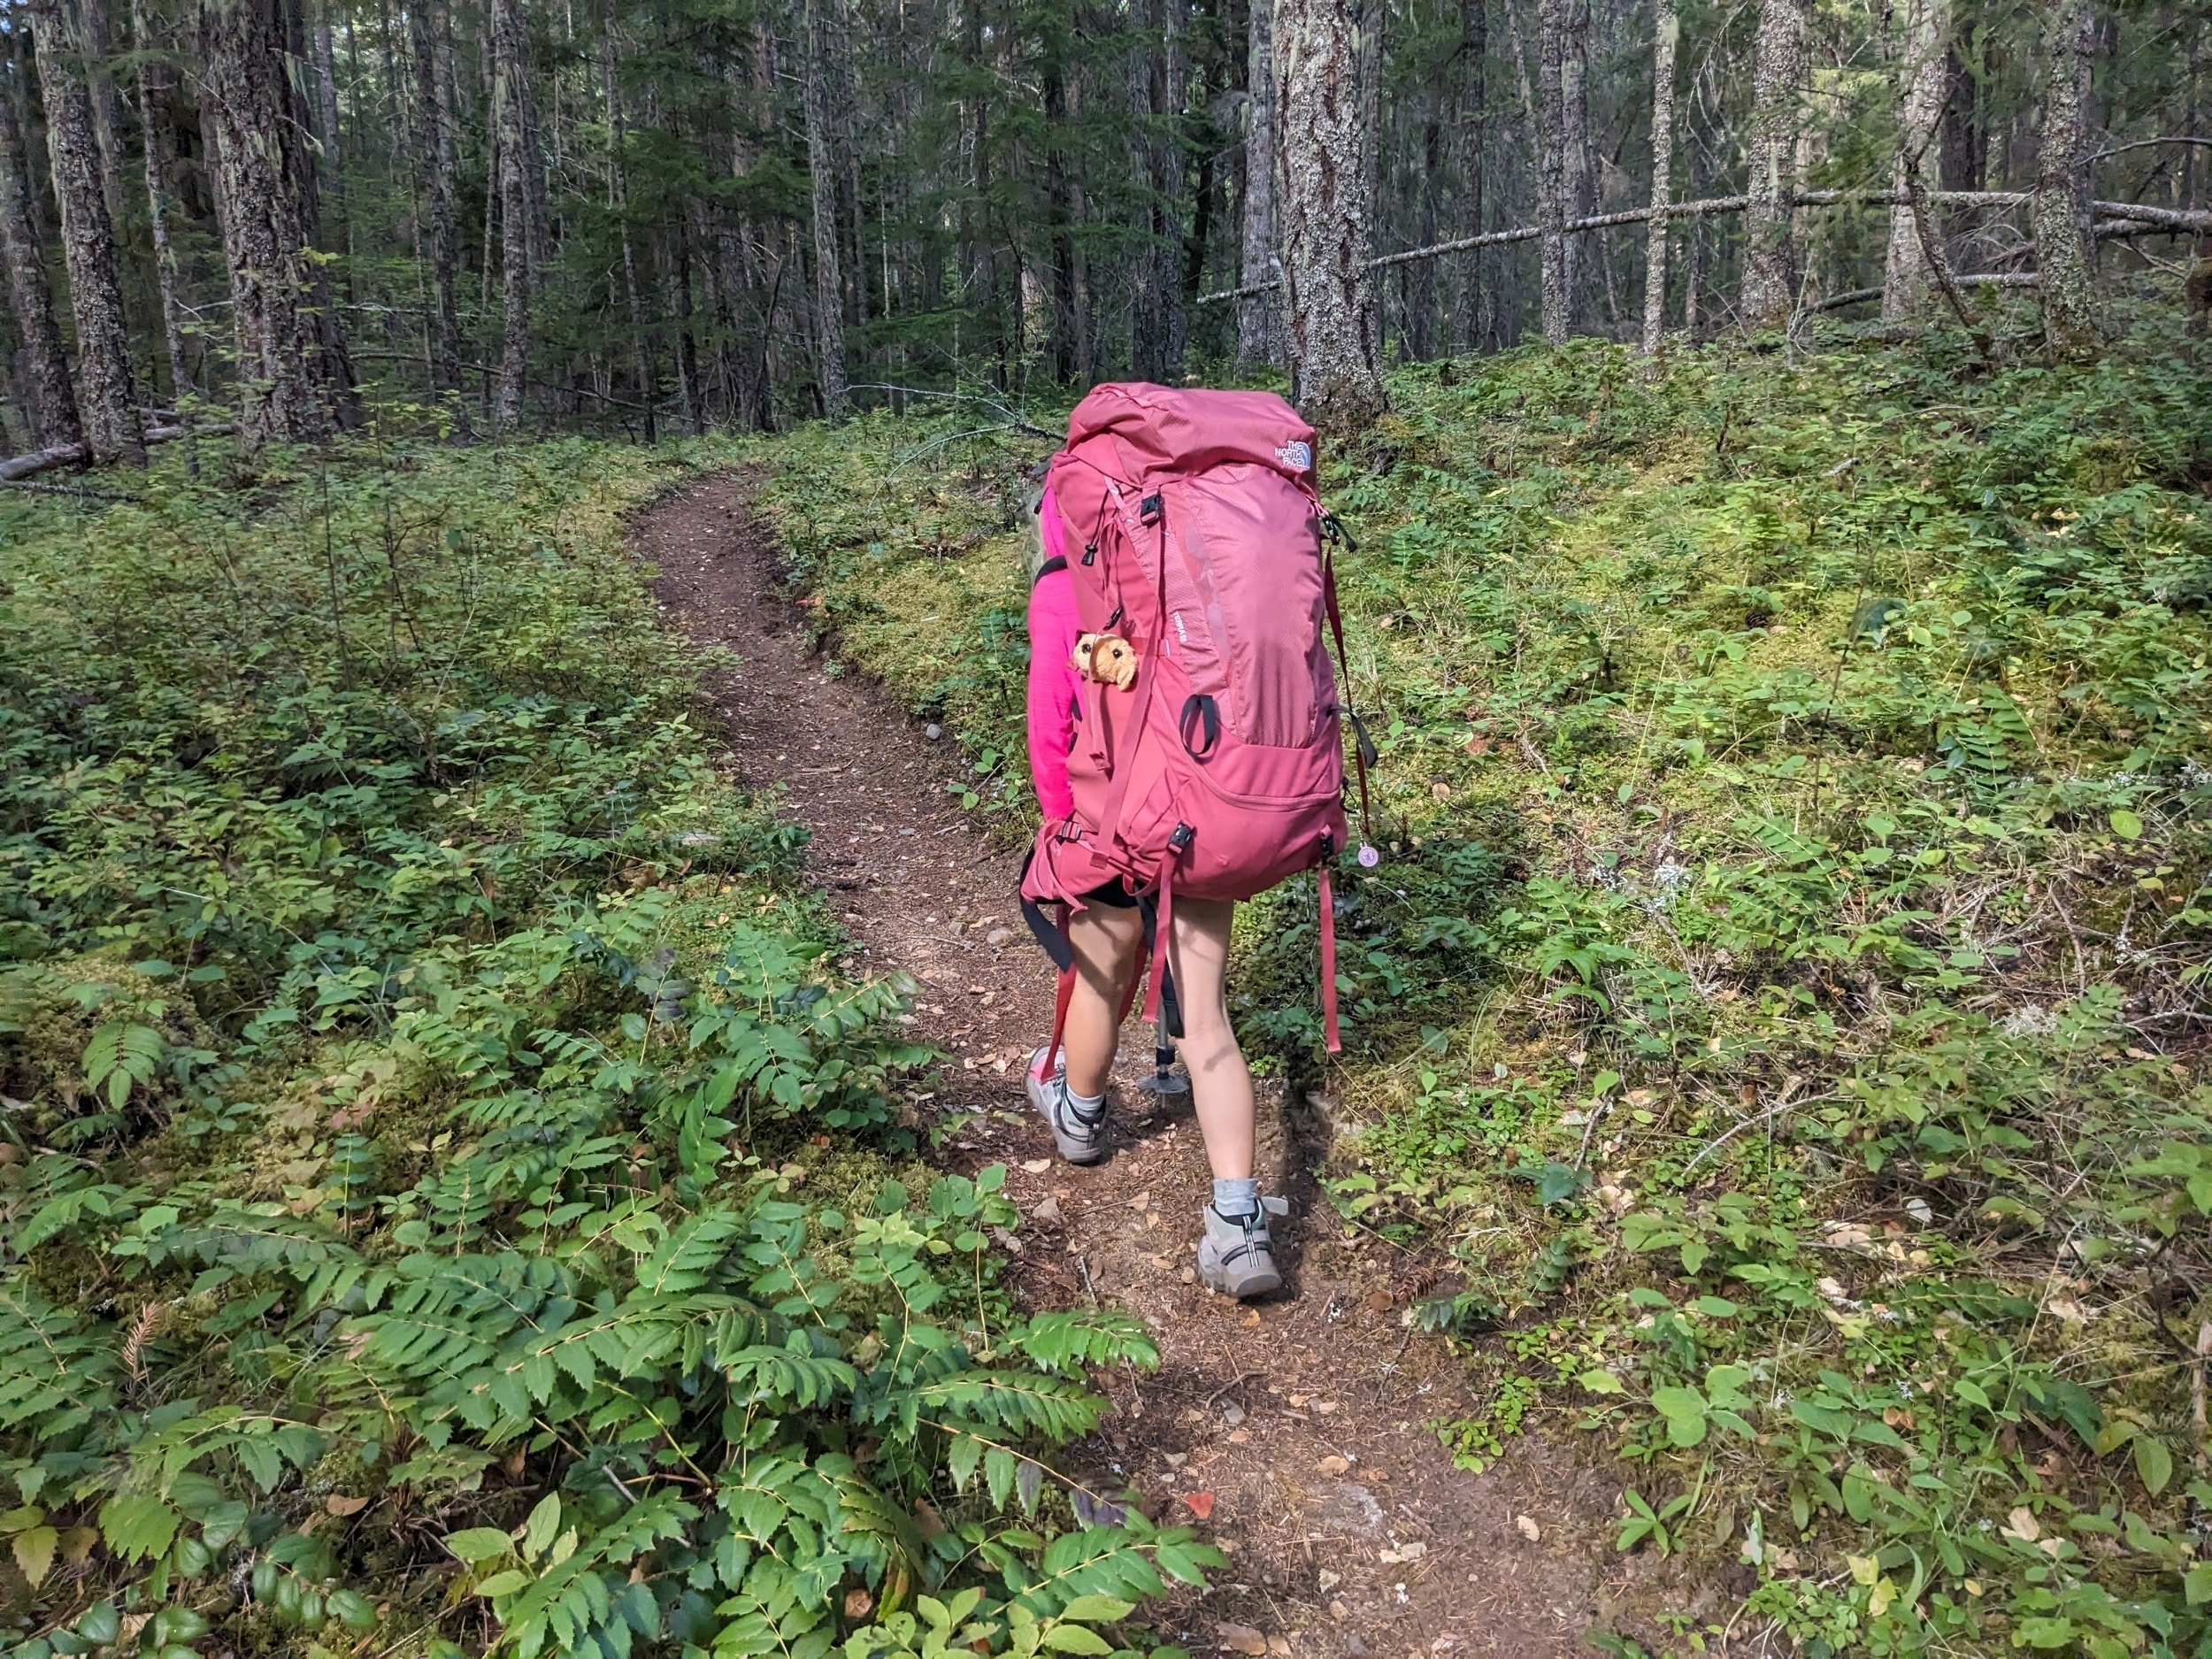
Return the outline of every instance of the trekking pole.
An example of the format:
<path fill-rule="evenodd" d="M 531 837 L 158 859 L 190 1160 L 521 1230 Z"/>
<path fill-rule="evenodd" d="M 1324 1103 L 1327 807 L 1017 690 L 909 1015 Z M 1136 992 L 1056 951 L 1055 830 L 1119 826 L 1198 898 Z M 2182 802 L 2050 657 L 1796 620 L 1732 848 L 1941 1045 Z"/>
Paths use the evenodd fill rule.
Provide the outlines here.
<path fill-rule="evenodd" d="M 1156 1025 L 1155 1073 L 1137 1083 L 1138 1089 L 1160 1099 L 1186 1094 L 1191 1087 L 1187 1074 L 1173 1070 L 1175 1056 L 1172 1040 L 1182 1033 L 1179 1009 L 1171 976 L 1164 971 L 1161 988 L 1159 1017 Z"/>

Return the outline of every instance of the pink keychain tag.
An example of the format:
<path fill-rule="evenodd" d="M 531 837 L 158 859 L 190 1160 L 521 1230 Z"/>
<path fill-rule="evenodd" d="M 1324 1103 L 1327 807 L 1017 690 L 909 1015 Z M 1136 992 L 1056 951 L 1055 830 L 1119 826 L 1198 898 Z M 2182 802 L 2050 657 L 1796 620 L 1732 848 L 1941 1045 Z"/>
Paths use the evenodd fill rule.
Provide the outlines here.
<path fill-rule="evenodd" d="M 1357 854 L 1357 862 L 1363 868 L 1372 869 L 1379 864 L 1380 855 L 1378 849 L 1371 844 L 1362 843 Z"/>

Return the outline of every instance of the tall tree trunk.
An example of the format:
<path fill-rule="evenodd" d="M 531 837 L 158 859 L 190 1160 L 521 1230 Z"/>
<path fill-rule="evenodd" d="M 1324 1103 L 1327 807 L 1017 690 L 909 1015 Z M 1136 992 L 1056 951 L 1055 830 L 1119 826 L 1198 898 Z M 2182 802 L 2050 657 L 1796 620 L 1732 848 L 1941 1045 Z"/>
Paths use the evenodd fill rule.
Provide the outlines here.
<path fill-rule="evenodd" d="M 1047 215 L 1052 266 L 1052 365 L 1055 382 L 1066 386 L 1076 380 L 1082 358 L 1081 322 L 1077 296 L 1074 224 L 1075 180 L 1069 162 L 1067 129 L 1071 117 L 1066 65 L 1056 45 L 1044 65 L 1041 87 L 1045 123 Z"/>
<path fill-rule="evenodd" d="M 120 98 L 108 65 L 113 51 L 113 35 L 106 0 L 75 0 L 79 28 L 85 52 L 84 64 L 102 164 L 101 172 L 104 200 L 112 223 L 119 228 L 127 222 L 127 196 L 123 178 L 125 154 Z M 135 43 L 142 50 L 152 44 L 142 35 Z"/>
<path fill-rule="evenodd" d="M 676 323 L 676 352 L 679 382 L 686 426 L 695 436 L 705 431 L 706 420 L 695 336 L 689 233 L 680 215 L 670 232 L 671 256 L 664 268 L 664 288 L 666 307 Z"/>
<path fill-rule="evenodd" d="M 414 0 L 407 6 L 416 73 L 420 159 L 433 284 L 429 334 L 431 345 L 433 393 L 458 392 L 461 383 L 462 347 L 457 306 L 459 240 L 454 198 L 456 143 L 450 102 L 449 55 L 443 48 L 449 16 L 436 0 Z"/>
<path fill-rule="evenodd" d="M 48 130 L 52 171 L 77 338 L 79 406 L 88 446 L 95 461 L 144 465 L 145 450 L 126 316 L 119 286 L 115 229 L 106 207 L 102 159 L 95 134 L 93 101 L 82 72 L 83 49 L 65 22 L 61 0 L 35 0 L 31 11 Z"/>
<path fill-rule="evenodd" d="M 1444 117 L 1442 88 L 1425 88 L 1421 98 L 1421 118 L 1414 130 L 1418 138 L 1417 155 L 1409 159 L 1408 185 L 1413 189 L 1411 241 L 1417 246 L 1432 245 L 1441 240 L 1439 205 L 1444 188 Z M 1400 339 L 1401 361 L 1425 362 L 1438 353 L 1438 261 L 1423 259 L 1398 267 L 1403 277 Z"/>
<path fill-rule="evenodd" d="M 1904 12 L 1900 73 L 1902 85 L 1898 154 L 1893 167 L 1893 188 L 1900 196 L 1906 195 L 1913 178 L 1925 173 L 1928 155 L 1935 142 L 1950 78 L 1948 0 L 1909 0 Z M 1940 228 L 1928 225 L 1925 238 L 1913 206 L 1900 204 L 1892 210 L 1882 302 L 1883 319 L 1895 321 L 1920 312 L 1927 303 L 1936 280 L 1925 250 Z"/>
<path fill-rule="evenodd" d="M 1271 0 L 1250 0 L 1247 49 L 1249 94 L 1245 106 L 1244 161 L 1239 284 L 1248 286 L 1265 282 L 1274 276 L 1277 258 L 1276 158 Z M 1240 369 L 1281 366 L 1283 358 L 1279 290 L 1271 289 L 1245 296 L 1239 303 L 1236 362 Z"/>
<path fill-rule="evenodd" d="M 2046 336 L 2053 349 L 2071 353 L 2093 342 L 2099 334 L 2093 286 L 2085 118 L 2094 36 L 2093 0 L 2053 0 L 2043 29 L 2037 183 L 2031 208 Z"/>
<path fill-rule="evenodd" d="M 1147 0 L 1132 12 L 1141 55 L 1137 66 L 1141 92 L 1136 147 L 1146 239 L 1138 255 L 1137 292 L 1132 326 L 1133 370 L 1140 380 L 1170 383 L 1180 379 L 1185 342 L 1185 319 L 1179 269 L 1184 188 L 1181 135 L 1186 72 L 1181 22 L 1186 0 Z"/>
<path fill-rule="evenodd" d="M 1454 130 L 1454 151 L 1456 176 L 1455 238 L 1464 239 L 1481 234 L 1484 228 L 1487 120 L 1486 81 L 1488 42 L 1486 0 L 1461 0 L 1457 119 Z M 1494 330 L 1494 307 L 1482 249 L 1461 255 L 1459 332 L 1462 342 L 1471 349 L 1482 349 Z"/>
<path fill-rule="evenodd" d="M 313 131 L 331 174 L 331 223 L 321 227 L 334 243 L 350 251 L 350 227 L 345 196 L 346 175 L 339 111 L 334 41 L 326 8 L 320 11 L 314 24 L 311 43 L 316 90 L 311 107 L 313 116 Z"/>
<path fill-rule="evenodd" d="M 328 346 L 337 321 L 312 256 L 311 151 L 303 137 L 305 111 L 286 72 L 289 37 L 284 0 L 212 0 L 203 14 L 207 94 L 200 104 L 218 177 L 218 203 L 229 278 L 241 401 L 240 433 L 247 445 L 314 441 L 327 435 L 341 418 L 350 392 Z"/>
<path fill-rule="evenodd" d="M 83 442 L 75 392 L 55 313 L 50 280 L 31 207 L 34 176 L 15 99 L 12 88 L 0 90 L 0 255 L 5 258 L 10 297 L 27 361 L 29 392 L 27 412 L 34 447 L 43 448 Z M 10 42 L 19 66 L 23 57 L 20 39 Z"/>
<path fill-rule="evenodd" d="M 1278 119 L 1278 207 L 1287 342 L 1296 397 L 1310 420 L 1335 433 L 1357 433 L 1387 408 L 1380 374 L 1377 320 L 1367 268 L 1371 200 L 1362 155 L 1360 86 L 1352 21 L 1346 0 L 1279 0 L 1274 14 L 1274 101 Z"/>
<path fill-rule="evenodd" d="M 1646 357 L 1656 356 L 1663 333 L 1667 281 L 1670 219 L 1665 211 L 1671 201 L 1675 63 L 1679 34 L 1679 20 L 1676 0 L 1654 0 L 1655 21 L 1652 123 L 1653 165 L 1647 240 L 1647 248 L 1641 346 Z"/>
<path fill-rule="evenodd" d="M 1806 0 L 1761 0 L 1755 53 L 1752 123 L 1742 291 L 1743 322 L 1749 330 L 1787 326 L 1795 306 L 1800 276 L 1800 254 L 1793 210 L 1799 96 L 1809 73 L 1809 44 Z"/>
<path fill-rule="evenodd" d="M 1546 339 L 1555 343 L 1566 339 L 1573 326 L 1574 248 L 1564 227 L 1570 212 L 1568 154 L 1571 140 L 1567 126 L 1564 86 L 1569 0 L 1538 0 L 1539 35 L 1537 194 L 1540 237 L 1540 263 L 1541 327 Z"/>
<path fill-rule="evenodd" d="M 1562 154 L 1563 213 L 1570 224 L 1594 212 L 1594 171 L 1588 111 L 1591 17 L 1590 0 L 1566 0 L 1561 59 L 1561 81 L 1563 147 Z M 1589 260 L 1584 237 L 1594 233 L 1569 233 L 1563 246 L 1569 328 L 1581 323 Z"/>
<path fill-rule="evenodd" d="M 315 150 L 300 136 L 310 130 L 310 112 L 305 92 L 295 77 L 286 72 L 283 94 L 288 133 L 279 150 L 291 198 L 296 201 L 307 301 L 320 349 L 315 368 L 334 424 L 347 428 L 357 424 L 360 411 L 343 326 L 327 267 L 312 255 L 321 213 Z M 284 28 L 282 62 L 286 66 L 303 62 L 309 47 L 304 17 L 297 0 L 278 0 L 279 19 Z"/>
<path fill-rule="evenodd" d="M 494 62 L 494 121 L 497 131 L 498 163 L 497 187 L 501 199 L 502 357 L 495 419 L 499 431 L 509 434 L 518 426 L 524 404 L 530 341 L 531 290 L 535 256 L 526 134 L 530 101 L 526 40 L 518 0 L 493 0 L 490 14 Z"/>
<path fill-rule="evenodd" d="M 136 93 L 142 136 L 144 183 L 165 349 L 179 422 L 187 428 L 185 448 L 188 473 L 197 477 L 197 446 L 192 437 L 194 388 L 185 348 L 176 252 L 171 237 L 168 172 L 175 157 L 171 127 L 159 112 L 157 100 L 169 88 L 167 66 L 150 56 L 142 58 L 137 76 Z M 142 42 L 148 39 L 142 12 L 134 16 L 134 33 Z"/>
<path fill-rule="evenodd" d="M 818 389 L 825 418 L 834 422 L 844 419 L 848 394 L 844 350 L 842 290 L 840 267 L 835 168 L 831 133 L 831 31 L 842 24 L 826 14 L 836 0 L 803 0 L 807 42 L 803 103 L 810 179 Z"/>
<path fill-rule="evenodd" d="M 615 69 L 617 46 L 611 18 L 603 40 L 602 69 L 603 96 L 609 116 L 610 154 L 608 187 L 610 208 L 618 227 L 634 368 L 643 414 L 643 431 L 646 442 L 657 442 L 657 376 L 645 332 L 632 230 L 629 220 L 626 163 L 626 119 L 620 85 Z M 764 338 L 772 332 L 772 314 L 764 319 Z"/>

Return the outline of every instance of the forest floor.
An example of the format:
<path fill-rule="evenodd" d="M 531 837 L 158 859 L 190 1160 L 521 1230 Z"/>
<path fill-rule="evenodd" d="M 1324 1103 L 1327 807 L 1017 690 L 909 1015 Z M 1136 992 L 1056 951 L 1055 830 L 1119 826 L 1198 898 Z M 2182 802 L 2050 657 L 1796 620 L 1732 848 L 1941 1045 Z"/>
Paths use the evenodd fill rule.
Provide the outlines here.
<path fill-rule="evenodd" d="M 1639 1633 L 1725 1612 L 1744 1592 L 1695 1579 L 1682 1561 L 1615 1551 L 1621 1479 L 1582 1453 L 1528 1435 L 1479 1475 L 1458 1468 L 1432 1430 L 1472 1407 L 1462 1368 L 1440 1340 L 1410 1331 L 1402 1310 L 1420 1286 L 1420 1263 L 1385 1240 L 1338 1224 L 1313 1187 L 1331 1132 L 1327 1102 L 1286 1106 L 1279 1087 L 1262 1099 L 1262 1175 L 1294 1202 L 1286 1242 L 1286 1289 L 1249 1308 L 1214 1297 L 1190 1283 L 1207 1165 L 1186 1095 L 1158 1102 L 1135 1087 L 1150 1068 L 1150 1033 L 1133 1025 L 1116 1074 L 1113 1156 L 1092 1170 L 1061 1164 L 1025 1099 L 1023 1064 L 1050 1024 L 1052 974 L 1019 922 L 1016 853 L 992 842 L 956 798 L 962 757 L 868 686 L 827 668 L 786 588 L 775 533 L 750 505 L 757 480 L 742 472 L 717 475 L 659 502 L 635 521 L 633 549 L 659 572 L 658 596 L 689 638 L 734 651 L 738 668 L 709 682 L 740 781 L 781 791 L 785 809 L 811 833 L 808 872 L 849 933 L 857 972 L 911 979 L 913 1029 L 948 1056 L 931 1102 L 945 1157 L 964 1168 L 1002 1160 L 1025 1220 L 1013 1248 L 1019 1294 L 1033 1307 L 1112 1301 L 1147 1321 L 1162 1354 L 1156 1375 L 1114 1372 L 1097 1379 L 1114 1404 L 1099 1434 L 1072 1448 L 1065 1466 L 1102 1491 L 1132 1490 L 1156 1521 L 1200 1521 L 1233 1563 L 1211 1589 L 1170 1604 L 1179 1638 L 1196 1648 L 1299 1655 L 1572 1655 L 1593 1629 Z"/>

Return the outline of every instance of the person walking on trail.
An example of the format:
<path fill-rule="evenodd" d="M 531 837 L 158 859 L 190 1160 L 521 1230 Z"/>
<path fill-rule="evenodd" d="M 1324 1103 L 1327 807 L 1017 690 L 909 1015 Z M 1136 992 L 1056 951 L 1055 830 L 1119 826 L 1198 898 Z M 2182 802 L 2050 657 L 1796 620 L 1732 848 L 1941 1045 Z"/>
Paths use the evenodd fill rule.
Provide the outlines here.
<path fill-rule="evenodd" d="M 1214 1179 L 1197 1256 L 1199 1281 L 1217 1294 L 1264 1296 L 1282 1285 L 1270 1218 L 1287 1213 L 1283 1201 L 1263 1194 L 1256 1171 L 1253 1080 L 1228 1017 L 1226 975 L 1235 904 L 1303 870 L 1317 872 L 1320 994 L 1325 1048 L 1338 1050 L 1331 868 L 1344 842 L 1342 729 L 1336 680 L 1323 626 L 1343 649 L 1329 546 L 1343 534 L 1317 504 L 1310 427 L 1273 395 L 1190 390 L 1138 384 L 1098 387 L 1077 407 L 1037 506 L 1041 562 L 1030 598 L 1026 746 L 1043 825 L 1023 872 L 1024 915 L 1061 972 L 1054 1031 L 1028 1066 L 1028 1094 L 1068 1162 L 1094 1164 L 1109 1156 L 1107 1091 L 1119 1028 L 1144 980 L 1147 1016 L 1177 1034 Z M 1370 749 L 1362 732 L 1356 749 L 1363 809 Z"/>

